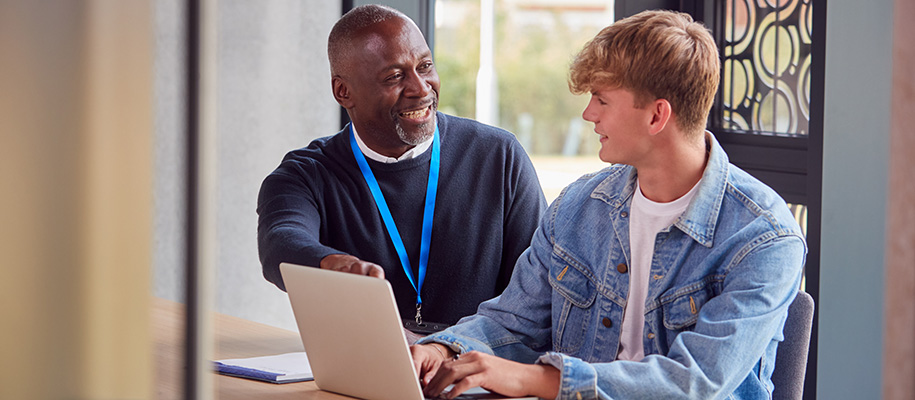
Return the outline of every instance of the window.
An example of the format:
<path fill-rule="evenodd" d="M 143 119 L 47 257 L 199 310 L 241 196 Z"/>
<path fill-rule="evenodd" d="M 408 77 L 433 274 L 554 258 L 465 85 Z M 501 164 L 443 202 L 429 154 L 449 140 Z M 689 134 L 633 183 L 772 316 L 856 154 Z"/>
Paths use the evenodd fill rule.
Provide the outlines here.
<path fill-rule="evenodd" d="M 613 2 L 605 0 L 437 0 L 435 7 L 435 55 L 438 72 L 441 78 L 440 109 L 447 113 L 475 119 L 507 129 L 515 134 L 532 158 L 548 201 L 552 201 L 566 185 L 585 173 L 596 171 L 606 166 L 596 155 L 600 144 L 590 125 L 580 117 L 588 101 L 587 97 L 570 94 L 567 83 L 568 68 L 572 58 L 598 31 L 613 21 Z"/>
<path fill-rule="evenodd" d="M 732 132 L 739 132 L 781 136 L 807 136 L 810 116 L 810 80 L 812 28 L 812 6 L 808 1 L 780 0 L 774 5 L 766 3 L 763 7 L 754 2 L 742 1 L 722 1 L 724 29 L 718 33 L 723 64 L 722 87 L 718 111 L 713 117 L 717 126 Z"/>

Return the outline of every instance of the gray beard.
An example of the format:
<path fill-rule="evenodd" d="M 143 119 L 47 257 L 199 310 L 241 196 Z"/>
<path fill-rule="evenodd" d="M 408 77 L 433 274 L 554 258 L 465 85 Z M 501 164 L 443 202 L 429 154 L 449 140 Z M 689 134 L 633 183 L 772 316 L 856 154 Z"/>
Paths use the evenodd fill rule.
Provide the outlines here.
<path fill-rule="evenodd" d="M 426 141 L 434 135 L 434 129 L 428 133 L 424 132 L 429 124 L 436 124 L 438 119 L 434 118 L 431 122 L 421 126 L 421 130 L 422 134 L 418 135 L 414 135 L 404 130 L 402 126 L 398 123 L 395 123 L 395 129 L 398 136 L 401 141 L 411 146 L 416 146 Z"/>

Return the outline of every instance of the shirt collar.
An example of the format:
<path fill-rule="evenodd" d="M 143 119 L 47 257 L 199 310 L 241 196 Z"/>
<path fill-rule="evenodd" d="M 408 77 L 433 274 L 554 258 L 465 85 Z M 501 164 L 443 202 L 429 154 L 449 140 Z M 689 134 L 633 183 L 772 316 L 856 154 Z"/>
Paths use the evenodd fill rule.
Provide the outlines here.
<path fill-rule="evenodd" d="M 711 132 L 705 131 L 705 137 L 709 154 L 709 158 L 705 170 L 696 190 L 695 196 L 685 211 L 674 225 L 698 242 L 707 247 L 712 247 L 715 229 L 722 201 L 726 191 L 729 174 L 729 158 Z M 626 165 L 618 164 L 611 168 L 610 175 L 591 192 L 591 198 L 599 199 L 615 207 L 622 207 L 633 194 L 636 185 L 637 173 L 633 167 Z M 628 174 L 628 179 L 618 180 L 618 174 Z"/>
<path fill-rule="evenodd" d="M 389 157 L 376 152 L 367 146 L 363 141 L 353 125 L 352 129 L 357 143 L 361 151 L 366 157 L 375 161 L 388 164 L 414 158 L 422 154 L 431 147 L 433 141 L 434 135 L 429 137 L 428 139 L 410 149 L 399 157 Z"/>
<path fill-rule="evenodd" d="M 710 248 L 713 244 L 715 231 L 723 199 L 728 186 L 730 163 L 727 155 L 711 132 L 706 131 L 705 135 L 709 158 L 695 197 L 686 210 L 675 225 L 702 245 Z"/>

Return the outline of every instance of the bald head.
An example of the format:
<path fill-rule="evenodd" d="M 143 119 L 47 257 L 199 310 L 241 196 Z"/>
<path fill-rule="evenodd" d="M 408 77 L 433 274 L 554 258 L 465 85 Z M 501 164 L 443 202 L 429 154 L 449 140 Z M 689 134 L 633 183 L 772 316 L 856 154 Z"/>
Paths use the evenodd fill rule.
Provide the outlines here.
<path fill-rule="evenodd" d="M 354 52 L 360 46 L 356 46 L 358 40 L 368 33 L 366 28 L 379 23 L 393 19 L 401 19 L 415 25 L 405 14 L 393 8 L 383 5 L 369 4 L 354 8 L 342 16 L 333 27 L 328 38 L 328 56 L 332 75 L 346 75 Z"/>
<path fill-rule="evenodd" d="M 379 153 L 392 157 L 399 157 L 407 150 L 432 137 L 436 126 L 436 114 L 440 84 L 431 52 L 422 33 L 413 21 L 400 12 L 385 6 L 369 5 L 356 8 L 344 15 L 336 24 L 329 35 L 328 52 L 331 70 L 331 88 L 336 101 L 346 109 L 355 130 L 368 147 Z"/>

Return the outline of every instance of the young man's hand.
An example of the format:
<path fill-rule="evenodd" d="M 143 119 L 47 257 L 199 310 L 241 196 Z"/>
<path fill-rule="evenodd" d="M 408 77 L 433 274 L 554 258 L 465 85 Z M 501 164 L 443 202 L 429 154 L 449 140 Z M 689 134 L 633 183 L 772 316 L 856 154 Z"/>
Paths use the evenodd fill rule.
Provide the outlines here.
<path fill-rule="evenodd" d="M 436 373 L 440 365 L 444 362 L 451 359 L 456 354 L 445 346 L 437 343 L 429 343 L 431 344 L 413 345 L 410 348 L 413 360 L 414 367 L 420 380 L 424 385 Z"/>
<path fill-rule="evenodd" d="M 320 268 L 325 269 L 375 277 L 384 279 L 384 271 L 379 265 L 369 262 L 364 261 L 354 256 L 343 254 L 333 254 L 323 258 L 320 263 Z"/>
<path fill-rule="evenodd" d="M 424 372 L 420 374 L 424 389 L 424 395 L 431 397 L 440 396 L 449 400 L 468 390 L 478 386 L 501 395 L 515 397 L 533 395 L 541 398 L 552 399 L 557 397 L 560 384 L 560 371 L 549 365 L 519 363 L 483 353 L 474 351 L 445 359 L 430 352 L 436 349 L 422 349 L 421 355 L 417 349 L 413 351 L 415 365 Z M 454 384 L 453 388 L 446 393 L 442 393 L 450 384 Z"/>

